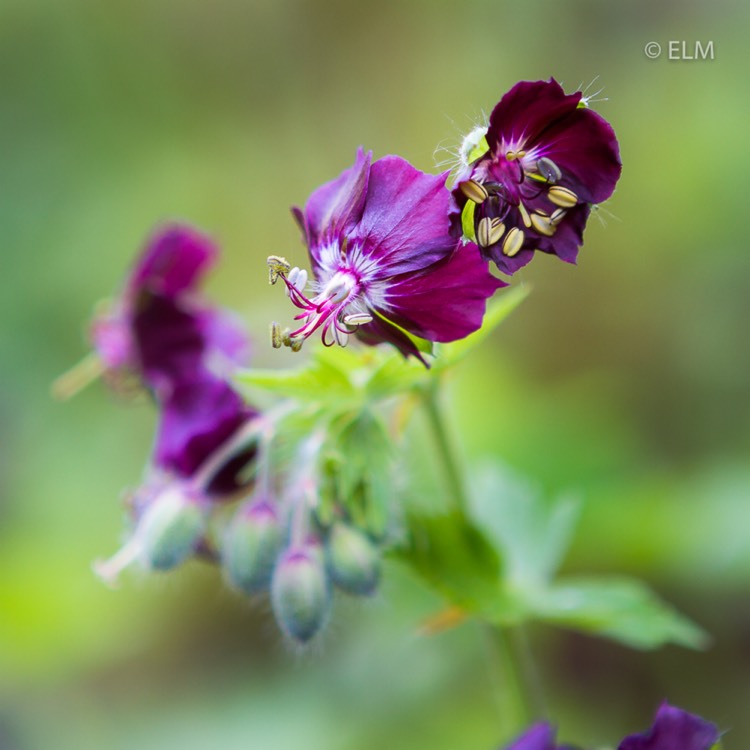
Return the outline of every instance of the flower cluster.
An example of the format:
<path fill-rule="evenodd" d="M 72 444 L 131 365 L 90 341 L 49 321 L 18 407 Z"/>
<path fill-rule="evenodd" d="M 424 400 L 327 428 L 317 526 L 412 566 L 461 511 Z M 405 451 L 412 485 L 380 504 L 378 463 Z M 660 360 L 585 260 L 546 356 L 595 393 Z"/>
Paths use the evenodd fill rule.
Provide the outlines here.
<path fill-rule="evenodd" d="M 249 344 L 235 317 L 203 299 L 198 286 L 217 259 L 219 250 L 209 238 L 186 225 L 169 225 L 153 235 L 131 271 L 118 298 L 95 318 L 90 334 L 96 355 L 86 374 L 99 370 L 118 390 L 134 380 L 151 396 L 159 411 L 159 423 L 145 479 L 128 499 L 133 531 L 121 551 L 95 567 L 104 580 L 113 581 L 124 567 L 138 560 L 149 569 L 168 570 L 195 555 L 220 563 L 230 584 L 249 595 L 268 593 L 279 625 L 294 641 L 305 642 L 319 632 L 329 613 L 334 587 L 354 595 L 370 595 L 377 586 L 384 527 L 367 519 L 387 516 L 385 500 L 371 489 L 385 474 L 386 458 L 377 465 L 367 453 L 367 434 L 378 446 L 378 419 L 364 413 L 344 416 L 358 431 L 352 444 L 342 444 L 341 413 L 320 417 L 305 439 L 278 441 L 285 409 L 264 412 L 247 403 L 232 381 L 234 371 L 248 362 Z M 387 344 L 427 365 L 432 344 L 461 340 L 481 328 L 489 298 L 508 284 L 490 272 L 490 260 L 509 274 L 528 261 L 536 248 L 573 261 L 591 204 L 608 198 L 620 173 L 617 144 L 609 124 L 581 104 L 581 94 L 566 96 L 555 81 L 517 84 L 494 109 L 486 133 L 473 133 L 451 190 L 446 185 L 450 173 L 427 175 L 396 155 L 375 160 L 361 148 L 352 167 L 313 192 L 303 209 L 292 209 L 308 249 L 312 276 L 276 255 L 267 259 L 272 284 L 281 279 L 297 312 L 294 329 L 272 325 L 272 345 L 297 350 L 316 333 L 326 346 L 345 345 L 353 337 L 367 345 Z M 75 377 L 61 380 L 57 391 L 65 396 L 78 383 Z M 293 456 L 276 456 L 275 443 L 294 444 Z M 361 467 L 352 470 L 351 452 L 362 450 Z"/>
<path fill-rule="evenodd" d="M 196 555 L 221 565 L 231 586 L 249 595 L 270 593 L 274 614 L 287 636 L 303 644 L 320 631 L 330 612 L 334 587 L 355 595 L 373 594 L 379 578 L 380 553 L 376 535 L 349 520 L 343 504 L 336 504 L 334 517 L 321 514 L 321 464 L 325 459 L 324 440 L 318 435 L 301 443 L 299 454 L 287 463 L 274 462 L 271 449 L 282 413 L 262 413 L 246 403 L 229 378 L 239 365 L 247 363 L 248 341 L 231 314 L 206 302 L 198 295 L 198 284 L 219 255 L 214 243 L 188 226 L 174 225 L 159 230 L 145 246 L 116 301 L 91 325 L 93 343 L 108 382 L 117 385 L 135 379 L 152 397 L 160 413 L 157 432 L 144 481 L 127 499 L 133 526 L 127 542 L 111 559 L 95 563 L 96 572 L 105 580 L 113 583 L 123 569 L 136 561 L 150 570 L 167 571 Z"/>
<path fill-rule="evenodd" d="M 719 740 L 719 731 L 715 725 L 682 709 L 663 703 L 658 710 L 652 727 L 644 733 L 630 735 L 622 740 L 618 746 L 618 750 L 711 750 Z M 511 744 L 506 750 L 574 750 L 570 746 L 556 745 L 554 729 L 548 723 L 540 723 L 533 726 Z"/>
<path fill-rule="evenodd" d="M 566 96 L 556 80 L 518 83 L 494 108 L 486 131 L 472 133 L 461 150 L 462 162 L 451 194 L 445 184 L 448 174 L 428 175 L 417 170 L 398 156 L 387 156 L 373 163 L 370 154 L 358 151 L 353 167 L 313 192 L 304 209 L 293 209 L 307 246 L 312 272 L 312 294 L 307 295 L 308 273 L 275 255 L 268 259 L 272 284 L 281 276 L 293 303 L 301 311 L 295 318 L 300 324 L 293 330 L 272 326 L 272 345 L 298 350 L 306 338 L 319 331 L 325 345 L 346 344 L 351 334 L 366 344 L 392 343 L 404 356 L 415 356 L 427 364 L 415 339 L 444 343 L 463 338 L 481 326 L 487 299 L 506 283 L 489 274 L 488 261 L 494 261 L 499 270 L 510 275 L 530 261 L 537 249 L 574 263 L 591 206 L 611 196 L 620 173 L 619 149 L 613 130 L 605 120 L 587 107 L 580 92 Z"/>
<path fill-rule="evenodd" d="M 155 233 L 132 269 L 122 293 L 107 312 L 96 317 L 92 326 L 92 340 L 110 382 L 134 377 L 151 394 L 160 414 L 156 438 L 144 481 L 128 498 L 134 530 L 127 544 L 109 561 L 96 564 L 99 575 L 112 581 L 123 567 L 138 559 L 152 569 L 171 569 L 193 554 L 213 554 L 206 535 L 210 513 L 217 503 L 246 489 L 252 481 L 256 446 L 252 440 L 260 414 L 245 402 L 227 379 L 233 368 L 247 361 L 248 341 L 232 315 L 205 302 L 196 290 L 205 273 L 217 259 L 218 250 L 211 240 L 188 226 L 170 225 Z"/>

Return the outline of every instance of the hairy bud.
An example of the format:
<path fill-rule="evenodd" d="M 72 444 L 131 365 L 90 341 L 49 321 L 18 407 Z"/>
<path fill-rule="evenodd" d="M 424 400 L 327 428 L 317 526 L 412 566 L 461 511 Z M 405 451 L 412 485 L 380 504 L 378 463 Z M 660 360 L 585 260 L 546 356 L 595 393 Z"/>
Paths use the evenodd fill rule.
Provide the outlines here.
<path fill-rule="evenodd" d="M 284 632 L 295 641 L 305 644 L 324 626 L 331 607 L 331 591 L 321 552 L 317 545 L 306 544 L 289 548 L 279 560 L 273 575 L 271 593 L 273 610 L 278 623 Z"/>
<path fill-rule="evenodd" d="M 166 570 L 176 567 L 193 554 L 205 530 L 205 511 L 198 499 L 188 494 L 180 487 L 170 487 L 157 496 L 147 508 L 140 519 L 136 533 L 140 541 L 140 558 L 150 568 L 158 570 Z"/>
<path fill-rule="evenodd" d="M 378 584 L 380 572 L 380 556 L 376 545 L 361 531 L 347 524 L 337 523 L 331 528 L 326 547 L 326 555 L 328 568 L 334 584 L 348 593 L 356 595 L 369 595 L 373 593 Z"/>
<path fill-rule="evenodd" d="M 284 531 L 275 505 L 262 497 L 240 507 L 230 524 L 225 537 L 222 552 L 222 560 L 228 577 L 231 583 L 248 594 L 259 593 L 269 587 L 275 563 L 280 553 L 284 535 Z"/>

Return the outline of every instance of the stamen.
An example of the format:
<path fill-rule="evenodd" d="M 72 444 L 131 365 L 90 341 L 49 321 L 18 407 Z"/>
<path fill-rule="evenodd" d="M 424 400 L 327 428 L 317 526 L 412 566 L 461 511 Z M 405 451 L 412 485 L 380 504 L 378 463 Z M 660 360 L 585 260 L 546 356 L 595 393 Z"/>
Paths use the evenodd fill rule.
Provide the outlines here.
<path fill-rule="evenodd" d="M 516 227 L 511 228 L 506 236 L 502 246 L 502 250 L 503 254 L 509 257 L 513 257 L 520 251 L 525 239 L 525 235 L 523 231 Z"/>
<path fill-rule="evenodd" d="M 484 217 L 479 221 L 476 234 L 479 245 L 484 248 L 488 247 L 497 243 L 501 238 L 505 230 L 505 226 L 499 218 L 494 218 Z"/>
<path fill-rule="evenodd" d="M 277 322 L 272 322 L 270 325 L 270 332 L 271 344 L 274 349 L 279 349 L 283 346 L 284 342 L 284 336 L 282 330 L 280 326 Z"/>
<path fill-rule="evenodd" d="M 373 321 L 373 317 L 366 313 L 352 313 L 354 314 L 345 315 L 343 318 L 343 322 L 347 325 L 354 326 L 358 326 L 367 324 Z"/>
<path fill-rule="evenodd" d="M 60 400 L 67 400 L 79 392 L 103 374 L 106 368 L 104 363 L 96 352 L 91 352 L 78 363 L 54 380 L 51 387 L 51 392 L 54 398 Z"/>
<path fill-rule="evenodd" d="M 473 180 L 467 180 L 467 181 L 460 183 L 461 192 L 469 199 L 478 204 L 483 203 L 487 198 L 489 194 L 483 185 Z"/>
<path fill-rule="evenodd" d="M 562 208 L 559 208 L 554 211 L 550 217 L 550 223 L 555 226 L 559 224 L 567 214 L 566 210 Z"/>
<path fill-rule="evenodd" d="M 558 166 L 550 159 L 546 157 L 542 157 L 537 162 L 537 168 L 539 172 L 545 179 L 549 183 L 554 184 L 562 177 L 562 173 Z"/>
<path fill-rule="evenodd" d="M 578 202 L 578 196 L 572 191 L 567 188 L 560 186 L 553 186 L 548 191 L 548 197 L 550 201 L 556 205 L 566 209 L 574 207 Z"/>
<path fill-rule="evenodd" d="M 532 224 L 527 210 L 523 203 L 520 201 L 518 207 L 521 214 L 522 220 L 526 228 L 531 228 Z"/>
<path fill-rule="evenodd" d="M 267 257 L 267 263 L 269 270 L 269 284 L 274 285 L 278 279 L 279 276 L 288 274 L 291 269 L 291 265 L 284 257 L 273 255 Z"/>
<path fill-rule="evenodd" d="M 549 237 L 553 236 L 557 228 L 556 226 L 552 225 L 549 217 L 544 217 L 537 213 L 531 214 L 531 222 L 535 230 L 540 234 Z"/>

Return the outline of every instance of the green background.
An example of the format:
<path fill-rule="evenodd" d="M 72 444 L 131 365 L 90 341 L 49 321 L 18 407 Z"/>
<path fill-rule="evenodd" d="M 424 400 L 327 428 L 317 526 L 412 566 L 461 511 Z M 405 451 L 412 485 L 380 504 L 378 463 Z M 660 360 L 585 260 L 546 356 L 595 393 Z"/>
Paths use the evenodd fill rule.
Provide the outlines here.
<path fill-rule="evenodd" d="M 490 748 L 507 739 L 480 629 L 472 624 L 426 639 L 414 631 L 441 603 L 395 564 L 371 603 L 339 601 L 329 630 L 313 651 L 298 656 L 281 643 L 266 602 L 249 604 L 225 590 L 216 572 L 195 562 L 167 578 L 127 575 L 119 591 L 107 591 L 90 572 L 91 560 L 113 553 L 121 539 L 120 490 L 137 483 L 148 454 L 155 416 L 146 404 L 122 405 L 99 384 L 65 405 L 50 400 L 49 383 L 85 353 L 85 324 L 96 300 L 113 292 L 148 233 L 161 220 L 184 217 L 213 234 L 223 247 L 224 260 L 209 282 L 209 294 L 240 311 L 255 339 L 256 365 L 284 366 L 297 360 L 267 347 L 267 323 L 292 314 L 280 289 L 267 287 L 264 258 L 275 252 L 302 264 L 305 255 L 287 208 L 351 163 L 357 145 L 404 156 L 424 170 L 434 169 L 516 80 L 555 77 L 570 91 L 594 79 L 608 99 L 595 105 L 619 133 L 624 170 L 616 195 L 590 222 L 578 268 L 542 256 L 516 278 L 533 286 L 531 297 L 453 379 L 451 406 L 457 441 L 472 459 L 496 458 L 539 482 L 548 493 L 573 489 L 586 499 L 583 518 L 565 567 L 568 572 L 621 572 L 639 575 L 711 632 L 715 641 L 706 653 L 669 648 L 651 654 L 543 628 L 530 630 L 549 709 L 562 738 L 585 746 L 613 744 L 625 733 L 646 727 L 658 703 L 665 698 L 719 722 L 729 750 L 750 745 L 750 469 L 747 458 L 750 441 L 750 261 L 747 232 L 750 7 L 740 0 L 663 2 L 338 2 L 198 0 L 3 0 L 0 4 L 0 223 L 2 230 L 0 321 L 0 749 L 5 750 L 191 750 L 201 748 L 431 748 Z M 714 42 L 714 60 L 668 60 L 668 41 Z M 663 57 L 650 61 L 643 52 L 649 40 L 663 44 Z"/>

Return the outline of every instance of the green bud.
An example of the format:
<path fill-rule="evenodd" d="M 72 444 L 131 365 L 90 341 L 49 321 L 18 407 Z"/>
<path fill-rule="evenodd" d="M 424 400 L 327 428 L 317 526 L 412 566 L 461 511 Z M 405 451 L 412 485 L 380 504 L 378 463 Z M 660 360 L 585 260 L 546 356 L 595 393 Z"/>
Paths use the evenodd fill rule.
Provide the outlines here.
<path fill-rule="evenodd" d="M 380 555 L 377 547 L 366 534 L 354 527 L 343 523 L 336 523 L 332 528 L 327 540 L 326 553 L 328 569 L 335 585 L 348 593 L 355 595 L 370 595 L 376 590 L 380 574 Z"/>
<path fill-rule="evenodd" d="M 140 519 L 136 533 L 141 543 L 140 557 L 149 568 L 157 570 L 166 570 L 176 567 L 193 554 L 205 531 L 205 511 L 198 499 L 189 495 L 179 487 L 173 487 L 165 490 L 152 501 Z"/>
<path fill-rule="evenodd" d="M 265 499 L 257 499 L 240 507 L 227 529 L 222 550 L 222 558 L 224 567 L 229 580 L 233 585 L 249 594 L 259 593 L 269 587 L 274 566 L 281 550 L 284 533 L 275 505 Z"/>
<path fill-rule="evenodd" d="M 331 608 L 331 590 L 319 546 L 312 544 L 288 548 L 279 561 L 273 575 L 271 590 L 272 607 L 278 624 L 289 637 L 303 645 L 321 630 L 327 619 Z"/>

